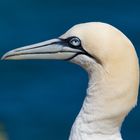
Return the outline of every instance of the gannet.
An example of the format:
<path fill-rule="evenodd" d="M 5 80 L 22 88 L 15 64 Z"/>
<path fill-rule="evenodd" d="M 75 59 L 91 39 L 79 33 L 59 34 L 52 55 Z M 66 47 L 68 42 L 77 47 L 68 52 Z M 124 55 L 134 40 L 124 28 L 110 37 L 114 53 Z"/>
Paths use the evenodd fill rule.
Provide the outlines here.
<path fill-rule="evenodd" d="M 136 105 L 137 101 L 139 82 L 139 64 L 137 55 L 132 43 L 123 33 L 111 25 L 105 23 L 99 22 L 90 22 L 76 25 L 70 29 L 64 34 L 56 39 L 52 39 L 48 41 L 15 49 L 5 54 L 2 59 L 11 60 L 34 59 L 53 59 L 66 60 L 77 64 L 84 68 L 88 73 L 89 77 L 89 81 L 86 96 L 81 109 L 72 127 L 70 134 L 69 140 L 122 140 L 122 137 L 120 131 L 122 123 L 127 115 L 134 106 Z"/>

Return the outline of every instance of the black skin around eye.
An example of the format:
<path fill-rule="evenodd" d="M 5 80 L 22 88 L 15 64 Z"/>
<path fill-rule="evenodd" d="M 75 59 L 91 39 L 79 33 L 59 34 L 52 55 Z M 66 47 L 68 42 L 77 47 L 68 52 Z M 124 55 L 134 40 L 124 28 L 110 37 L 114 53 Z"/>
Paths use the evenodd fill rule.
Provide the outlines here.
<path fill-rule="evenodd" d="M 80 45 L 81 43 L 80 39 L 78 38 L 72 38 L 69 42 L 70 44 L 76 47 Z M 73 43 L 79 43 L 76 45 L 77 44 L 74 45 Z"/>
<path fill-rule="evenodd" d="M 69 59 L 69 60 L 80 54 L 83 54 L 89 56 L 89 57 L 94 59 L 98 64 L 102 65 L 102 61 L 101 63 L 100 59 L 97 58 L 97 57 L 90 54 L 83 48 L 81 42 L 79 46 L 73 46 L 70 42 L 71 39 L 73 38 L 77 38 L 81 41 L 78 37 L 73 36 L 65 39 L 59 38 L 61 41 L 61 46 L 63 43 L 63 46 L 67 46 L 72 48 L 81 50 L 82 52 L 76 54 L 76 55 Z"/>
<path fill-rule="evenodd" d="M 82 48 L 81 44 L 81 40 L 77 37 L 73 36 L 65 39 L 61 39 L 66 45 L 72 48 L 77 48 L 81 49 Z M 79 46 L 75 46 L 70 43 L 71 39 L 75 39 L 73 38 L 77 38 L 80 42 Z"/>

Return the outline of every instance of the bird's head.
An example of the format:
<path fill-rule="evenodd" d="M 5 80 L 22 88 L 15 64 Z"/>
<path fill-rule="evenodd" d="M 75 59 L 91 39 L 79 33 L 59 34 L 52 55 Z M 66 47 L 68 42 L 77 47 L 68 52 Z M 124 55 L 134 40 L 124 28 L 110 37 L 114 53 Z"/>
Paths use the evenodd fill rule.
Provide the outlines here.
<path fill-rule="evenodd" d="M 110 101 L 116 98 L 118 103 L 118 108 L 122 106 L 126 106 L 124 108 L 127 113 L 135 104 L 137 99 L 139 80 L 139 68 L 137 56 L 134 48 L 132 44 L 128 38 L 121 32 L 117 29 L 108 24 L 97 22 L 93 22 L 87 23 L 77 25 L 73 27 L 60 37 L 48 41 L 15 49 L 7 53 L 2 58 L 8 60 L 14 59 L 12 60 L 31 59 L 53 59 L 68 60 L 81 65 L 81 66 L 90 71 L 95 66 L 97 70 L 101 71 L 106 74 L 107 80 L 111 82 L 107 85 L 112 88 L 112 93 L 106 93 L 106 98 L 109 97 Z M 117 104 L 113 102 L 110 107 Z M 119 94 L 115 93 L 119 90 Z M 105 77 L 101 77 L 102 79 Z"/>
<path fill-rule="evenodd" d="M 10 51 L 4 55 L 2 59 L 11 60 L 33 59 L 51 59 L 68 60 L 72 60 L 78 56 L 79 58 L 84 56 L 91 59 L 97 63 L 103 66 L 107 66 L 112 64 L 113 63 L 118 63 L 124 60 L 126 58 L 128 62 L 128 56 L 133 55 L 135 56 L 135 51 L 132 44 L 131 43 L 125 35 L 123 34 L 118 30 L 112 26 L 108 24 L 97 22 L 91 22 L 89 23 L 79 24 L 73 27 L 60 37 L 39 43 L 19 48 Z M 85 61 L 86 58 L 84 58 L 83 61 Z M 76 61 L 78 64 L 78 59 Z M 82 60 L 81 58 L 80 61 L 82 61 Z"/>

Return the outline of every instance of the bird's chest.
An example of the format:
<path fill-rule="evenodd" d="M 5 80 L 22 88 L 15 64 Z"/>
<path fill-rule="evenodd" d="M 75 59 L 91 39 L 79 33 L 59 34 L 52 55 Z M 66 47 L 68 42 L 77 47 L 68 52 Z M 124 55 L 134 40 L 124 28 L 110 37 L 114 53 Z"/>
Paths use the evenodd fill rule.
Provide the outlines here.
<path fill-rule="evenodd" d="M 94 127 L 94 123 L 96 122 L 86 124 L 82 122 L 84 121 L 80 118 L 82 116 L 79 116 L 78 120 L 77 118 L 74 124 L 73 125 L 69 139 L 70 140 L 122 140 L 121 135 L 120 137 L 120 133 L 117 133 L 117 132 L 112 135 L 110 134 L 105 134 L 100 131 L 99 130 L 95 125 Z"/>

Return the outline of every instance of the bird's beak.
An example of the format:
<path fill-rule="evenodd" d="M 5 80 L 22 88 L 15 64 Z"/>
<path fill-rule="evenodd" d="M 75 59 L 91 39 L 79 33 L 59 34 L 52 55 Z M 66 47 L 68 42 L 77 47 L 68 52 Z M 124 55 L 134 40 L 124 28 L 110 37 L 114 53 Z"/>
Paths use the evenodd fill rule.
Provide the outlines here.
<path fill-rule="evenodd" d="M 6 53 L 2 58 L 2 59 L 7 60 L 16 60 L 33 59 L 59 59 L 64 60 L 73 58 L 76 55 L 81 52 L 81 50 L 72 48 L 67 45 L 62 39 L 54 39 L 50 40 L 43 42 L 27 46 L 15 49 Z"/>

